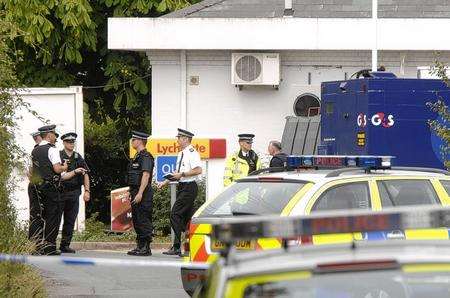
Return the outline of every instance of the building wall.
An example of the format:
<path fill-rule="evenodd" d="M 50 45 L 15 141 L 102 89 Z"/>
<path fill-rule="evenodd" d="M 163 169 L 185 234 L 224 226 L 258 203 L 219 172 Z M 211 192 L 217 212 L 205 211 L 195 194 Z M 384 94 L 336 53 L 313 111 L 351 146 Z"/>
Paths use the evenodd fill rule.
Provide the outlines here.
<path fill-rule="evenodd" d="M 286 116 L 294 115 L 293 106 L 296 98 L 303 93 L 315 93 L 320 99 L 320 85 L 322 81 L 341 80 L 349 77 L 358 70 L 370 67 L 371 55 L 369 51 L 280 51 L 282 81 L 278 91 L 270 87 L 245 87 L 240 92 L 231 82 L 231 51 L 186 51 L 186 78 L 181 79 L 180 51 L 153 51 L 147 53 L 152 66 L 152 135 L 157 136 L 173 136 L 177 127 L 185 125 L 180 120 L 181 81 L 186 79 L 187 119 L 187 128 L 201 137 L 226 138 L 228 154 L 238 148 L 236 137 L 237 133 L 256 133 L 254 149 L 265 155 L 269 140 L 280 140 L 283 132 Z M 434 52 L 406 52 L 388 51 L 379 53 L 379 64 L 400 77 L 417 77 L 417 67 L 432 65 L 435 58 Z M 210 160 L 208 166 L 208 194 L 210 198 L 221 190 L 224 160 Z M 441 54 L 442 61 L 450 61 L 450 51 Z M 199 85 L 191 85 L 189 79 L 196 75 L 199 80 Z"/>

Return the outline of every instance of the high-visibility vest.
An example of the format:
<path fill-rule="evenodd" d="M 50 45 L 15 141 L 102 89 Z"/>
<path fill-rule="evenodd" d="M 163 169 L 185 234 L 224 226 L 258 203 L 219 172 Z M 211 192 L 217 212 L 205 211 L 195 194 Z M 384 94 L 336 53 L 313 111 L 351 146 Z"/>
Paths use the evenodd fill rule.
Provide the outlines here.
<path fill-rule="evenodd" d="M 247 176 L 249 171 L 249 166 L 246 160 L 239 157 L 239 150 L 227 158 L 225 166 L 223 181 L 225 187 L 229 185 L 236 180 Z M 256 164 L 256 170 L 261 169 L 261 162 L 258 156 Z"/>

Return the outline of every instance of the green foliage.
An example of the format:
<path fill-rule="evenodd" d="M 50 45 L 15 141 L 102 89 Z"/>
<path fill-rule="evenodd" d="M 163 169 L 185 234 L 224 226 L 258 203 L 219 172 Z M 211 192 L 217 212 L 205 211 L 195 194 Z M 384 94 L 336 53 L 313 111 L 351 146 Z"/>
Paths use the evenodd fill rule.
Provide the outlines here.
<path fill-rule="evenodd" d="M 101 222 L 97 220 L 98 216 L 98 213 L 93 213 L 89 219 L 88 217 L 85 221 L 85 230 L 79 235 L 79 239 L 84 242 L 85 242 L 93 238 L 96 238 L 104 234 L 105 229 L 105 225 Z"/>
<path fill-rule="evenodd" d="M 153 209 L 153 219 L 154 233 L 158 235 L 166 235 L 170 234 L 170 187 L 167 187 L 161 190 L 157 190 L 154 186 Z M 194 210 L 196 210 L 205 202 L 206 198 L 206 189 L 205 184 L 203 181 L 199 183 L 199 189 L 198 193 L 197 198 L 194 203 Z"/>
<path fill-rule="evenodd" d="M 87 207 L 87 214 L 99 211 L 99 219 L 104 222 L 109 222 L 109 191 L 124 184 L 124 173 L 127 162 L 128 143 L 130 131 L 134 129 L 151 132 L 150 111 L 150 65 L 145 53 L 118 51 L 108 51 L 107 46 L 107 17 L 157 17 L 164 13 L 182 8 L 199 0 L 100 0 L 96 1 L 80 0 L 35 0 L 31 1 L 13 0 L 0 0 L 0 6 L 6 13 L 6 18 L 18 24 L 18 30 L 8 44 L 24 57 L 17 65 L 18 78 L 22 84 L 31 87 L 55 87 L 75 85 L 86 86 L 83 90 L 87 116 L 85 120 L 85 156 L 92 172 L 91 202 Z"/>
<path fill-rule="evenodd" d="M 450 167 L 450 162 L 449 158 L 450 154 L 450 129 L 448 125 L 450 122 L 450 113 L 442 97 L 440 95 L 436 102 L 427 104 L 433 112 L 437 112 L 437 119 L 427 121 L 428 122 L 432 131 L 442 140 L 441 151 L 442 156 L 444 160 L 444 165 L 448 170 Z M 447 76 L 447 69 L 448 67 L 437 58 L 431 72 L 441 78 L 450 88 L 449 79 Z"/>
<path fill-rule="evenodd" d="M 16 75 L 16 63 L 20 57 L 20 53 L 9 46 L 10 40 L 14 38 L 19 31 L 14 23 L 5 19 L 4 15 L 0 13 L 0 134 L 0 208 L 1 212 L 0 221 L 0 252 L 14 254 L 30 253 L 33 249 L 33 245 L 27 239 L 27 234 L 23 227 L 18 224 L 17 220 L 16 211 L 12 202 L 12 196 L 17 185 L 16 173 L 24 170 L 23 161 L 24 153 L 15 141 L 14 132 L 17 127 L 17 110 L 21 108 L 27 109 L 27 105 L 10 89 L 21 87 Z M 45 292 L 42 281 L 37 273 L 29 267 L 21 264 L 0 262 L 0 297 L 45 297 Z"/>

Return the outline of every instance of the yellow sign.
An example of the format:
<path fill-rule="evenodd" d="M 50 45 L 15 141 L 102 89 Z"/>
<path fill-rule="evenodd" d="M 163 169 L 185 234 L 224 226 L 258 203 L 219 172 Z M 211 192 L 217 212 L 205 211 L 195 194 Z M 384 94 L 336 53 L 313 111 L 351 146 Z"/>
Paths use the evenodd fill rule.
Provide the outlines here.
<path fill-rule="evenodd" d="M 224 139 L 193 139 L 192 144 L 199 153 L 202 159 L 219 158 L 224 158 L 226 153 L 226 143 Z M 175 139 L 148 139 L 146 148 L 153 156 L 168 155 L 177 155 L 180 150 L 180 147 Z M 131 139 L 130 141 L 130 157 L 134 157 L 136 151 L 131 146 Z"/>

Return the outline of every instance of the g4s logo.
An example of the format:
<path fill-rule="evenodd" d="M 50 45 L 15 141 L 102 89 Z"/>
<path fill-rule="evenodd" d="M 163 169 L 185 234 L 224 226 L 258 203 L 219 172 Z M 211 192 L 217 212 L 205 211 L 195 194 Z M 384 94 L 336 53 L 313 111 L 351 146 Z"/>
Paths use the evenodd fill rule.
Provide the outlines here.
<path fill-rule="evenodd" d="M 371 123 L 375 126 L 380 126 L 380 125 L 385 128 L 389 128 L 393 126 L 395 122 L 394 120 L 394 116 L 390 114 L 388 115 L 384 115 L 386 114 L 382 112 L 378 112 L 371 117 Z"/>

